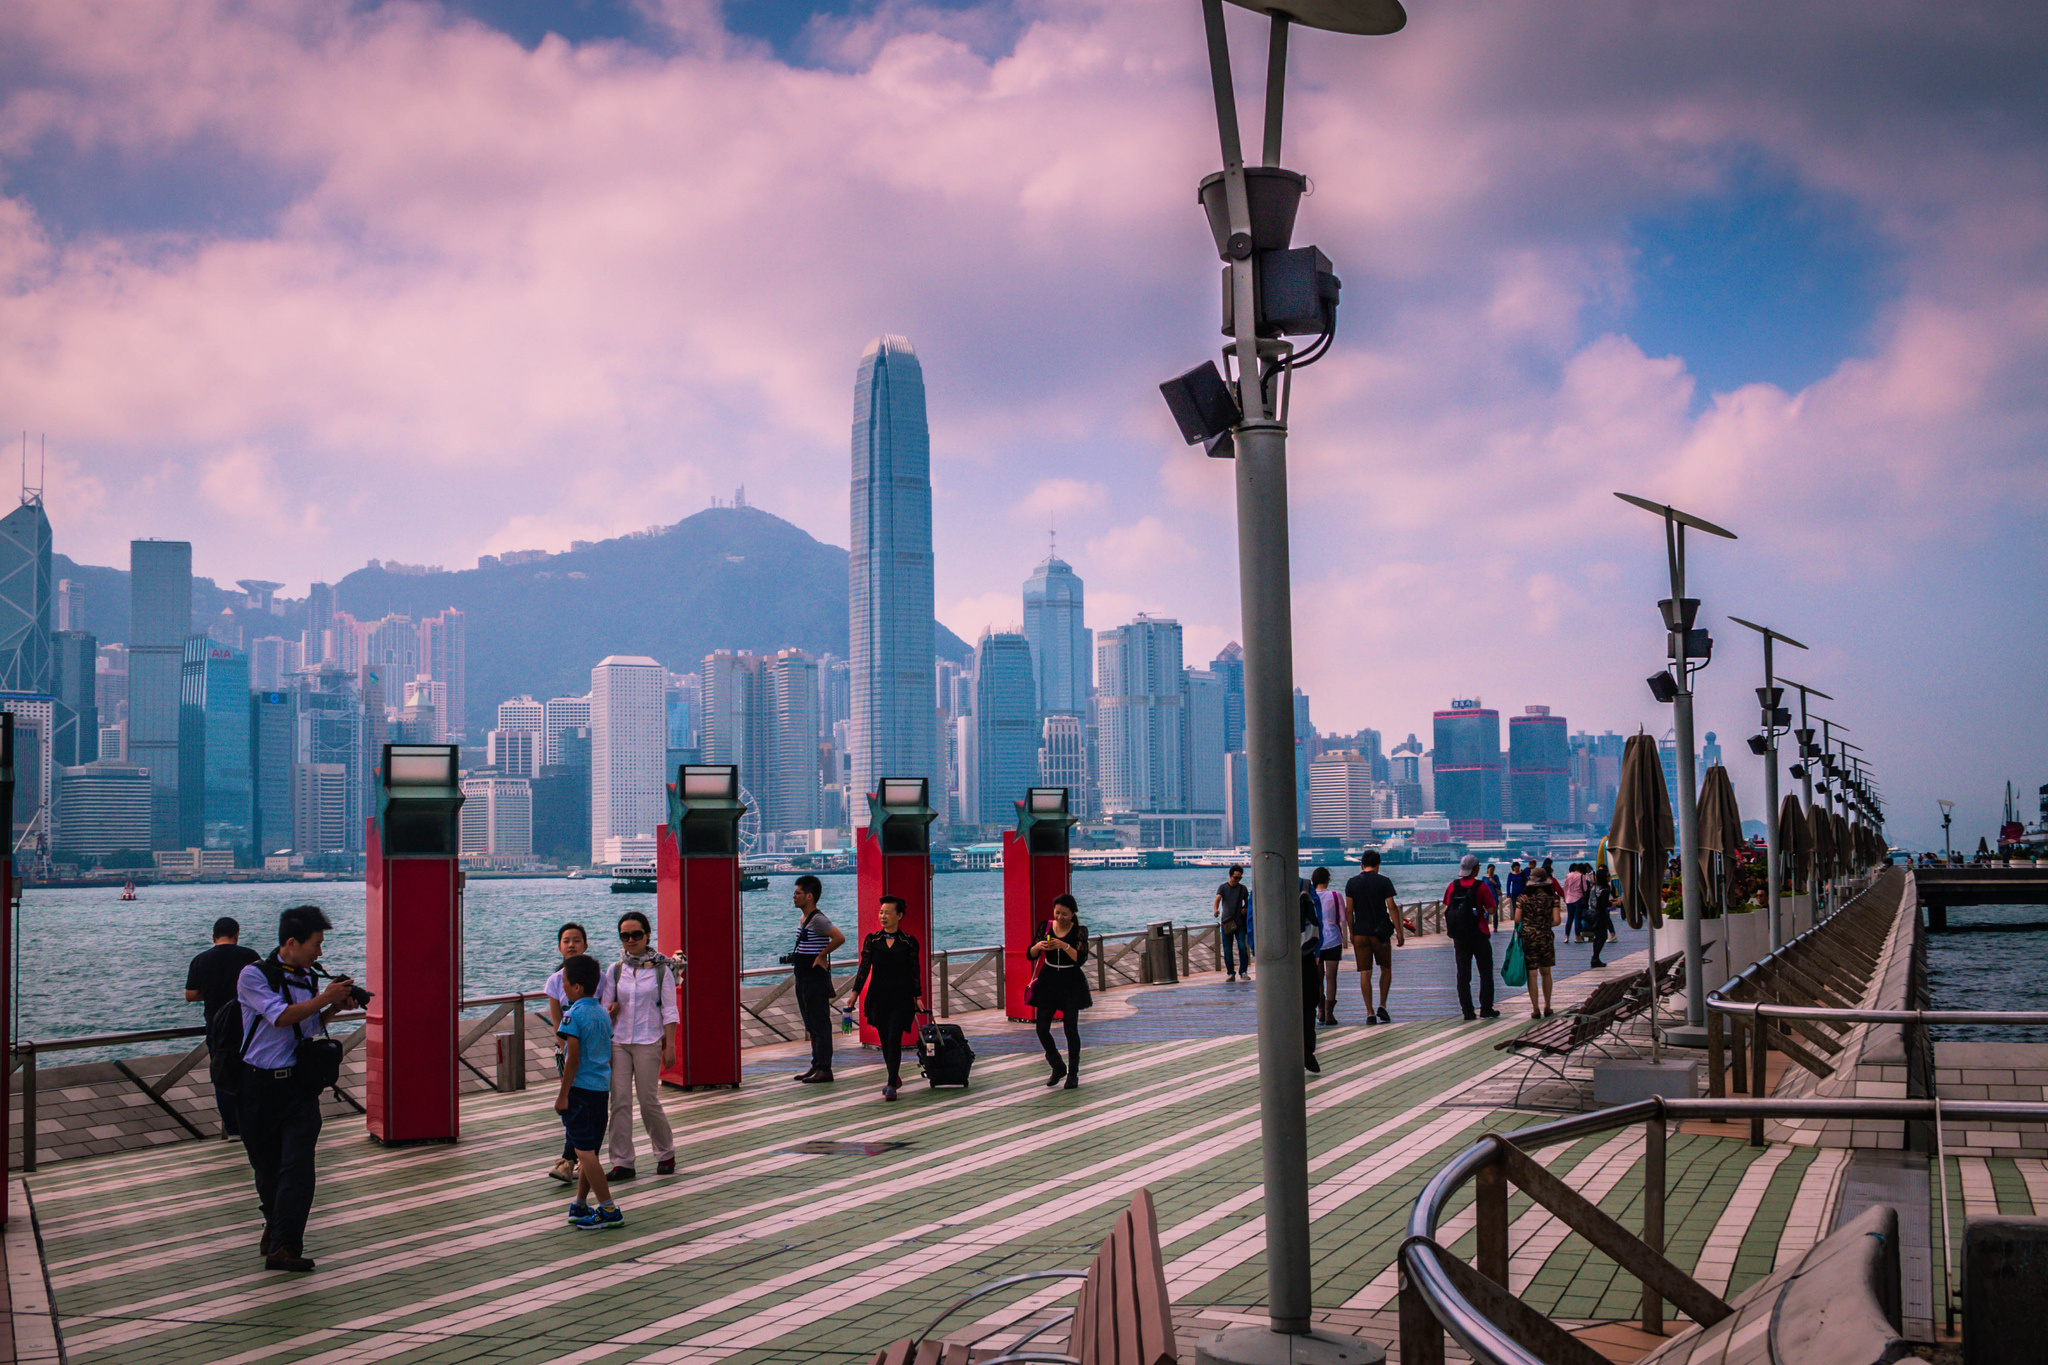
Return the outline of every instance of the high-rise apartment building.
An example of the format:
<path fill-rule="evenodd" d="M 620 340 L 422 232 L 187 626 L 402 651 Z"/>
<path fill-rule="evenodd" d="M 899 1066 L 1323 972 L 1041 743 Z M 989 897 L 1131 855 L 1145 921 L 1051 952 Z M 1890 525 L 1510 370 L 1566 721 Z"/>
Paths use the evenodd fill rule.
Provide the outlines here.
<path fill-rule="evenodd" d="M 1179 622 L 1141 615 L 1131 624 L 1097 634 L 1097 704 L 1100 729 L 1099 777 L 1105 813 L 1179 812 L 1186 809 L 1182 783 L 1182 634 Z"/>
<path fill-rule="evenodd" d="M 52 681 L 55 704 L 53 712 L 55 728 L 53 762 L 64 767 L 93 763 L 99 756 L 99 712 L 97 704 L 97 641 L 93 635 L 82 630 L 60 630 L 52 634 Z"/>
<path fill-rule="evenodd" d="M 360 825 L 352 813 L 357 801 L 358 784 L 349 765 L 338 763 L 300 763 L 293 766 L 294 851 L 310 859 L 360 851 Z"/>
<path fill-rule="evenodd" d="M 1064 788 L 1069 792 L 1069 810 L 1080 812 L 1088 778 L 1084 725 L 1079 717 L 1068 715 L 1051 715 L 1042 720 L 1039 754 L 1039 785 Z"/>
<path fill-rule="evenodd" d="M 1523 714 L 1508 718 L 1509 814 L 1517 823 L 1547 825 L 1567 823 L 1570 819 L 1568 726 L 1565 717 L 1552 715 L 1548 706 L 1527 706 Z"/>
<path fill-rule="evenodd" d="M 1040 714 L 1086 715 L 1092 680 L 1092 637 L 1084 623 L 1084 584 L 1068 563 L 1049 553 L 1023 585 L 1023 633 L 1029 644 L 1037 685 L 1036 707 Z"/>
<path fill-rule="evenodd" d="M 263 636 L 250 641 L 249 648 L 252 687 L 260 691 L 282 691 L 304 665 L 302 642 L 278 636 Z"/>
<path fill-rule="evenodd" d="M 297 731 L 293 797 L 296 852 L 310 856 L 361 851 L 365 813 L 375 809 L 372 788 L 375 764 L 382 761 L 383 703 L 379 692 L 372 707 L 358 680 L 331 664 L 305 671 L 302 686 L 292 692 L 297 701 Z M 338 799 L 333 792 L 334 771 L 342 774 L 347 789 Z"/>
<path fill-rule="evenodd" d="M 351 622 L 354 639 L 354 653 L 347 662 L 350 667 L 370 667 L 378 669 L 386 684 L 387 700 L 395 701 L 403 684 L 421 673 L 421 633 L 418 625 L 409 615 L 391 614 L 374 621 L 356 622 L 344 615 L 341 619 Z"/>
<path fill-rule="evenodd" d="M 1310 774 L 1309 823 L 1311 836 L 1350 839 L 1370 839 L 1373 820 L 1381 814 L 1379 791 L 1374 782 L 1370 757 L 1354 750 L 1341 749 L 1324 752 L 1313 761 Z"/>
<path fill-rule="evenodd" d="M 820 693 L 820 721 L 822 733 L 829 737 L 837 723 L 851 718 L 851 666 L 849 660 L 826 652 L 818 658 Z"/>
<path fill-rule="evenodd" d="M 976 790 L 974 805 L 978 824 L 986 828 L 1012 824 L 1015 804 L 1036 781 L 1041 737 L 1038 712 L 1039 680 L 1034 675 L 1034 651 L 1023 634 L 984 631 L 976 645 L 974 711 Z"/>
<path fill-rule="evenodd" d="M 234 851 L 238 862 L 247 864 L 254 846 L 254 785 L 251 758 L 249 667 L 246 653 L 205 636 L 188 637 L 182 666 L 179 747 L 180 840 L 183 847 Z"/>
<path fill-rule="evenodd" d="M 438 700 L 439 720 L 444 742 L 460 742 L 468 737 L 466 718 L 466 620 L 464 612 L 448 607 L 439 614 L 421 619 L 418 628 L 418 673 L 439 685 Z"/>
<path fill-rule="evenodd" d="M 53 694 L 52 625 L 52 532 L 39 493 L 25 492 L 19 506 L 0 518 L 0 691 L 32 695 Z"/>
<path fill-rule="evenodd" d="M 697 734 L 699 751 L 705 763 L 735 765 L 751 805 L 758 809 L 766 783 L 771 746 L 769 736 L 773 707 L 764 697 L 764 659 L 754 653 L 721 650 L 705 657 L 701 665 Z"/>
<path fill-rule="evenodd" d="M 1570 818 L 1573 823 L 1586 823 L 1604 827 L 1611 817 L 1619 783 L 1621 757 L 1625 746 L 1625 736 L 1608 731 L 1599 735 L 1580 732 L 1570 737 L 1569 780 Z"/>
<path fill-rule="evenodd" d="M 591 833 L 594 855 L 605 862 L 651 860 L 655 830 L 667 819 L 664 767 L 666 750 L 665 669 L 655 660 L 642 656 L 608 656 L 593 667 L 591 693 L 592 766 L 591 775 Z"/>
<path fill-rule="evenodd" d="M 1225 646 L 1211 663 L 1210 670 L 1223 680 L 1225 711 L 1225 741 L 1227 752 L 1239 752 L 1244 750 L 1245 701 L 1244 661 L 1242 645 L 1234 641 Z M 1248 836 L 1238 842 L 1248 842 Z"/>
<path fill-rule="evenodd" d="M 769 712 L 764 727 L 766 771 L 753 787 L 761 807 L 760 829 L 767 832 L 806 831 L 823 827 L 821 792 L 818 703 L 818 662 L 800 650 L 784 650 L 763 661 L 760 695 Z"/>
<path fill-rule="evenodd" d="M 149 770 L 152 782 L 152 848 L 181 849 L 179 787 L 181 769 L 178 750 L 185 641 L 192 633 L 191 546 L 187 541 L 131 541 L 127 759 L 132 765 Z"/>
<path fill-rule="evenodd" d="M 485 766 L 504 776 L 530 779 L 537 776 L 541 766 L 543 735 L 533 730 L 507 730 L 495 728 L 487 732 Z"/>
<path fill-rule="evenodd" d="M 850 555 L 850 709 L 855 823 L 866 822 L 865 796 L 881 777 L 924 777 L 933 793 L 944 791 L 932 681 L 935 642 L 930 453 L 923 377 L 919 360 L 905 337 L 883 335 L 868 346 L 858 368 L 853 419 Z"/>
<path fill-rule="evenodd" d="M 1223 812 L 1226 808 L 1227 698 L 1225 680 L 1213 670 L 1182 669 L 1182 787 L 1186 809 L 1191 812 Z"/>
<path fill-rule="evenodd" d="M 1477 699 L 1452 701 L 1450 709 L 1434 712 L 1433 766 L 1436 807 L 1449 819 L 1454 839 L 1498 839 L 1501 835 L 1502 759 L 1498 710 L 1483 707 Z"/>
<path fill-rule="evenodd" d="M 297 723 L 295 696 L 284 690 L 257 690 L 249 695 L 253 814 L 252 845 L 257 863 L 269 855 L 293 848 L 295 835 L 292 801 L 292 775 L 295 759 Z"/>
<path fill-rule="evenodd" d="M 544 765 L 559 766 L 569 761 L 563 757 L 560 745 L 562 733 L 571 730 L 589 730 L 591 698 L 587 694 L 579 697 L 553 697 L 544 704 L 542 722 L 545 738 Z M 501 705 L 499 723 L 501 728 L 506 727 L 506 717 Z"/>
<path fill-rule="evenodd" d="M 316 582 L 311 584 L 306 602 L 307 622 L 302 641 L 302 666 L 311 667 L 323 664 L 341 664 L 335 642 L 336 608 L 334 592 L 331 584 Z"/>
<path fill-rule="evenodd" d="M 82 584 L 72 579 L 59 579 L 56 584 L 55 601 L 55 630 L 60 631 L 90 631 L 86 617 L 85 591 Z"/>

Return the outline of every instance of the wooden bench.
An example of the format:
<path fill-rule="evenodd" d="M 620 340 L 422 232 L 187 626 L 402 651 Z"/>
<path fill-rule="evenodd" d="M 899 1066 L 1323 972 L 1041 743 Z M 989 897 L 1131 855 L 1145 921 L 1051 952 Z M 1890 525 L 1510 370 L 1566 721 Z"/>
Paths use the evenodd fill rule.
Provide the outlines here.
<path fill-rule="evenodd" d="M 1179 1365 L 1154 1208 L 1149 1191 L 1141 1189 L 1120 1215 L 1089 1269 L 1040 1272 L 1003 1278 L 967 1295 L 944 1311 L 919 1336 L 899 1341 L 876 1352 L 871 1365 L 1009 1365 L 1013 1362 L 1053 1362 L 1057 1365 Z M 1082 1281 L 1073 1311 L 1053 1319 L 1002 1351 L 977 1351 L 975 1342 L 944 1343 L 928 1340 L 943 1320 L 980 1297 L 1027 1280 L 1073 1277 Z M 1072 1325 L 1065 1353 L 1033 1346 L 1032 1338 L 1070 1318 Z"/>
<path fill-rule="evenodd" d="M 1570 1056 L 1589 1047 L 1607 1054 L 1600 1041 L 1624 1023 L 1651 1008 L 1649 972 L 1638 971 L 1604 981 L 1566 1015 L 1536 1021 L 1520 1033 L 1495 1045 L 1495 1049 L 1528 1055 L 1529 1063 L 1520 1082 L 1513 1103 L 1519 1105 L 1529 1079 L 1540 1065 L 1562 1080 Z M 1660 997 L 1674 990 L 1667 979 L 1682 956 L 1675 954 L 1658 962 Z"/>

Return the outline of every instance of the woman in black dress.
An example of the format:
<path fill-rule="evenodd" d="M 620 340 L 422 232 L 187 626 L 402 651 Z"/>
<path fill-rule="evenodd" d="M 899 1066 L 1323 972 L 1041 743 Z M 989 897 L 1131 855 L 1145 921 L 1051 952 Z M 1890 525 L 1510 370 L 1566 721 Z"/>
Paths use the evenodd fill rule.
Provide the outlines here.
<path fill-rule="evenodd" d="M 899 929 L 905 903 L 900 897 L 884 895 L 877 908 L 882 929 L 864 938 L 852 992 L 862 1000 L 863 1018 L 877 1030 L 888 1074 L 882 1098 L 894 1102 L 900 1088 L 900 1068 L 903 1036 L 914 1027 L 916 1015 L 923 1011 L 924 1003 L 919 986 L 919 946 L 915 939 Z"/>
<path fill-rule="evenodd" d="M 1038 964 L 1031 990 L 1037 1033 L 1052 1070 L 1046 1087 L 1078 1088 L 1080 1042 L 1078 1024 L 1079 1011 L 1092 1006 L 1092 998 L 1082 966 L 1088 959 L 1088 933 L 1077 917 L 1077 903 L 1070 894 L 1062 894 L 1053 901 L 1052 919 L 1042 927 L 1039 937 L 1026 952 Z M 1063 1018 L 1067 1050 L 1067 1061 L 1062 1061 L 1053 1041 L 1051 1022 L 1056 1012 Z"/>

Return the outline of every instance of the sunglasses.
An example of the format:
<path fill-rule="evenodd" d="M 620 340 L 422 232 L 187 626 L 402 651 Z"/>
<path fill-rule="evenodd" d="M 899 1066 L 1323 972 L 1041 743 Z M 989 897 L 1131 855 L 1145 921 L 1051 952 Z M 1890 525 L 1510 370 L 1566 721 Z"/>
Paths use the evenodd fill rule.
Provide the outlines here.
<path fill-rule="evenodd" d="M 647 935 L 645 931 L 621 931 L 619 935 L 620 941 L 629 942 L 645 939 Z"/>

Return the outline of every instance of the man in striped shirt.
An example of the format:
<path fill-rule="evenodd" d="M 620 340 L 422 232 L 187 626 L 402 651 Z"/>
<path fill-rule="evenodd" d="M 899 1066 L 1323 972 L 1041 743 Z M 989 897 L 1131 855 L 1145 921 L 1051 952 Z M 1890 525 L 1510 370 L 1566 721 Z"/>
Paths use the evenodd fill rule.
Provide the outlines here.
<path fill-rule="evenodd" d="M 830 1025 L 832 990 L 829 954 L 845 943 L 845 936 L 817 907 L 823 885 L 817 877 L 808 874 L 797 878 L 792 900 L 800 915 L 794 948 L 785 961 L 792 967 L 798 1009 L 811 1043 L 811 1067 L 794 1078 L 803 1083 L 832 1083 L 833 1049 Z"/>

